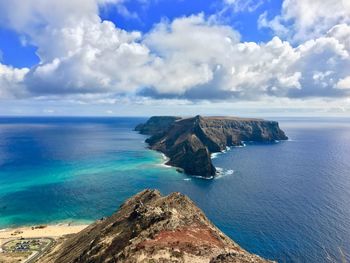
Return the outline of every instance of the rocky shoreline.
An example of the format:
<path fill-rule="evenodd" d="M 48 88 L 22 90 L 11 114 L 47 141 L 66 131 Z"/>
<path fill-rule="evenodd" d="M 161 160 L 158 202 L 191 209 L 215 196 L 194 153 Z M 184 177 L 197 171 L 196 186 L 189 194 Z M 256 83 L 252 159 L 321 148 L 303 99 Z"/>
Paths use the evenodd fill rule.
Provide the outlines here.
<path fill-rule="evenodd" d="M 269 143 L 282 140 L 287 140 L 288 138 L 280 128 L 278 122 L 260 119 L 229 117 L 203 117 L 198 115 L 190 118 L 184 118 L 172 116 L 155 116 L 150 118 L 146 123 L 139 125 L 134 129 L 142 134 L 151 135 L 146 141 L 151 149 L 162 152 L 170 159 L 166 164 L 179 168 L 187 174 L 210 178 L 214 177 L 217 171 L 212 163 L 211 154 L 223 151 L 228 147 L 235 146 L 242 146 L 244 141 L 261 142 Z"/>

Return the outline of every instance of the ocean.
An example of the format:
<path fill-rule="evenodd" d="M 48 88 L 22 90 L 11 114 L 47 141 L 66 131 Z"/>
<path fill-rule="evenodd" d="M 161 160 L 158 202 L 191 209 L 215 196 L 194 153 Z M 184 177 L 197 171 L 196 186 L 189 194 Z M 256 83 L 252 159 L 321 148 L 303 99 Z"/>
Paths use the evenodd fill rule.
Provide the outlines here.
<path fill-rule="evenodd" d="M 39 224 L 52 224 L 64 222 L 85 223 L 112 214 L 125 199 L 146 188 L 157 188 L 164 194 L 176 191 L 189 195 L 214 223 L 224 232 L 244 248 L 263 257 L 281 262 L 338 262 L 344 259 L 350 260 L 350 119 L 337 118 L 291 118 L 277 119 L 290 140 L 268 144 L 246 143 L 245 147 L 230 148 L 227 152 L 215 155 L 213 161 L 215 166 L 220 168 L 222 174 L 211 181 L 187 176 L 163 165 L 164 159 L 161 154 L 147 149 L 144 136 L 132 131 L 135 125 L 146 120 L 146 118 L 1 118 L 0 120 L 0 228 Z"/>

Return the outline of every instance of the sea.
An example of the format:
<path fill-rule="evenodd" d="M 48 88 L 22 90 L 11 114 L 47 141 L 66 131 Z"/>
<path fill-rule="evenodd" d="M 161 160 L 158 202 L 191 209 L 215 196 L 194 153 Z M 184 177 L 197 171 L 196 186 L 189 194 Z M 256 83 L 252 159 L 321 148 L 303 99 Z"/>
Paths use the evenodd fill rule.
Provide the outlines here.
<path fill-rule="evenodd" d="M 159 189 L 164 195 L 177 190 L 188 195 L 206 214 L 211 221 L 242 247 L 265 258 L 282 262 L 350 262 L 350 118 L 279 118 L 280 127 L 286 132 L 290 140 L 266 144 L 245 142 L 245 147 L 233 147 L 222 153 L 213 155 L 213 163 L 220 171 L 220 175 L 211 180 L 192 177 L 177 172 L 174 168 L 164 165 L 164 157 L 159 153 L 148 149 L 144 141 L 147 137 L 132 130 L 138 123 L 145 122 L 146 118 L 11 117 L 0 117 L 0 229 L 26 225 L 69 223 L 87 223 L 114 213 L 125 199 L 146 188 Z"/>

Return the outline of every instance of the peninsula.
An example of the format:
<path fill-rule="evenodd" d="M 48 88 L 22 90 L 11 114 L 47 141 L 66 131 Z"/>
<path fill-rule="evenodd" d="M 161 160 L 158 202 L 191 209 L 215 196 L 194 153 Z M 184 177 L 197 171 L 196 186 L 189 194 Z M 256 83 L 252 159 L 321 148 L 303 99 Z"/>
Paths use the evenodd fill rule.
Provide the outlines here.
<path fill-rule="evenodd" d="M 121 262 L 119 263 L 154 262 L 162 263 L 166 262 L 191 263 L 199 262 L 216 263 L 232 263 L 236 262 L 245 263 L 264 263 L 270 262 L 246 251 L 225 235 L 210 222 L 199 208 L 186 196 L 179 193 L 173 193 L 167 196 L 162 196 L 158 190 L 144 190 L 126 201 L 115 214 L 105 219 L 99 220 L 77 234 L 71 236 L 54 247 L 48 254 L 41 258 L 38 262 L 50 263 Z"/>
<path fill-rule="evenodd" d="M 227 147 L 243 145 L 244 141 L 263 142 L 272 142 L 289 139 L 279 127 L 278 122 L 260 119 L 229 117 L 203 117 L 198 115 L 190 118 L 185 118 L 169 116 L 155 116 L 150 118 L 146 123 L 138 125 L 135 130 L 143 134 L 152 136 L 146 140 L 151 149 L 164 153 L 169 159 L 166 164 L 182 169 L 186 174 L 211 178 L 216 175 L 216 170 L 211 160 L 211 153 L 225 151 Z"/>

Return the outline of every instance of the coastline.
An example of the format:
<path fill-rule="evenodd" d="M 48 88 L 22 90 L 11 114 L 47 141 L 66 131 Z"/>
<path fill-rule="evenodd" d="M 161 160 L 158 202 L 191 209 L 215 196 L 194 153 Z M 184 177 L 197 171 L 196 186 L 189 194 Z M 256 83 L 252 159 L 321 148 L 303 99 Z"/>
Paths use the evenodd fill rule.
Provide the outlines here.
<path fill-rule="evenodd" d="M 246 143 L 241 139 L 259 142 L 275 142 L 288 139 L 284 132 L 279 128 L 278 122 L 264 120 L 262 119 L 251 119 L 231 117 L 203 117 L 198 115 L 194 117 L 186 118 L 171 116 L 154 116 L 148 119 L 145 123 L 137 125 L 134 130 L 138 131 L 142 134 L 151 136 L 144 142 L 148 143 L 148 148 L 163 153 L 170 159 L 167 163 L 175 167 L 180 168 L 188 175 L 204 177 L 211 179 L 218 173 L 212 162 L 219 153 L 230 151 L 232 146 L 244 147 Z"/>
<path fill-rule="evenodd" d="M 26 226 L 11 228 L 0 229 L 0 245 L 5 241 L 10 239 L 23 238 L 28 238 L 49 237 L 56 238 L 71 234 L 77 233 L 89 226 L 88 224 L 78 224 L 63 223 L 59 224 L 51 225 L 29 226 Z"/>
<path fill-rule="evenodd" d="M 157 164 L 160 166 L 165 167 L 163 168 L 167 168 L 174 169 L 172 168 L 178 169 L 178 167 L 175 167 L 167 164 L 170 159 L 170 158 L 165 155 L 164 153 L 157 151 L 156 152 L 161 154 L 161 163 Z M 151 148 L 150 150 L 152 150 Z"/>
<path fill-rule="evenodd" d="M 84 224 L 59 223 L 54 225 L 46 225 L 26 226 L 11 228 L 0 229 L 0 262 L 34 262 L 44 254 L 51 248 L 56 245 L 59 240 L 64 239 L 68 236 L 72 234 L 76 234 L 84 229 L 90 225 Z M 46 242 L 46 246 L 37 248 L 36 249 L 31 246 L 26 252 L 18 252 L 8 251 L 6 247 L 13 242 L 21 243 L 24 242 L 34 242 L 29 240 L 39 240 L 38 243 Z"/>

